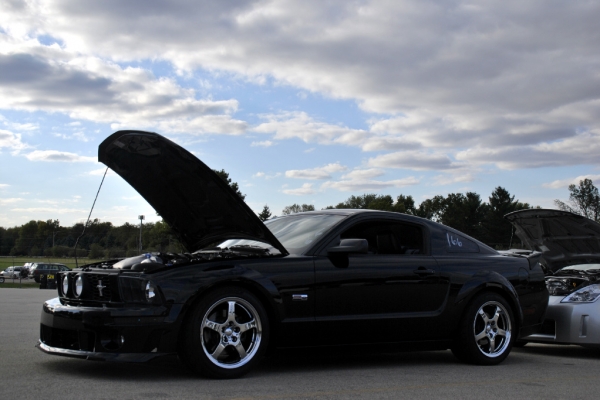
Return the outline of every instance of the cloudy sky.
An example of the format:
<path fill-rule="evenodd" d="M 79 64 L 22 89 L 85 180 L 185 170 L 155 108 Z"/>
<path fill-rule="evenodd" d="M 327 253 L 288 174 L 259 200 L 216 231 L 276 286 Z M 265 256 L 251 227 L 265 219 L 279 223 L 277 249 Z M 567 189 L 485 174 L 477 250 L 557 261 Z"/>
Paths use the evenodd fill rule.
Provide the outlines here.
<path fill-rule="evenodd" d="M 0 227 L 18 226 L 30 220 L 59 219 L 64 226 L 86 219 L 105 170 L 97 160 L 98 144 L 118 129 L 141 129 L 161 133 L 189 150 L 213 169 L 225 169 L 241 188 L 250 207 L 258 212 L 266 203 L 275 215 L 292 203 L 312 204 L 319 209 L 365 193 L 412 195 L 418 202 L 439 194 L 474 191 L 486 200 L 496 186 L 504 187 L 519 200 L 552 209 L 554 199 L 568 199 L 567 185 L 588 177 L 600 184 L 600 7 L 598 1 L 461 0 L 319 1 L 165 1 L 3 0 L 0 6 Z M 115 224 L 136 223 L 138 214 L 157 220 L 152 208 L 117 175 L 108 173 L 92 216 Z"/>

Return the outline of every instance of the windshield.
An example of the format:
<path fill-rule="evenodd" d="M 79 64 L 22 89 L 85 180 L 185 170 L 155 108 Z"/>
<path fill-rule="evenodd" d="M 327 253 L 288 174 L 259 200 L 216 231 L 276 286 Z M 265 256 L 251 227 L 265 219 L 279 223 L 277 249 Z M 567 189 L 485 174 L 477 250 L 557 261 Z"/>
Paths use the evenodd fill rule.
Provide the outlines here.
<path fill-rule="evenodd" d="M 268 228 L 281 243 L 290 254 L 302 254 L 318 240 L 334 225 L 346 217 L 345 215 L 322 214 L 302 214 L 280 217 L 265 221 L 265 224 Z M 239 246 L 258 246 L 264 248 L 268 248 L 273 252 L 278 251 L 266 243 L 245 239 L 243 240 L 227 240 L 219 245 L 220 248 Z"/>

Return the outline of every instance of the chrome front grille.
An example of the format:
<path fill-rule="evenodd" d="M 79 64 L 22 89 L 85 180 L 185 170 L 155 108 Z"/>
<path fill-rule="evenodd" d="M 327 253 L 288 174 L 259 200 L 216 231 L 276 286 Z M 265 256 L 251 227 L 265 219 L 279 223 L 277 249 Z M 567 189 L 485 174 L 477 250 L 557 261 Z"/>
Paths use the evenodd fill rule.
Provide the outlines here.
<path fill-rule="evenodd" d="M 58 285 L 59 295 L 64 298 L 78 302 L 97 302 L 105 304 L 111 302 L 121 302 L 118 286 L 118 276 L 115 274 L 101 274 L 85 272 L 70 272 L 68 273 L 61 273 Z M 83 280 L 83 288 L 80 296 L 75 295 L 75 282 L 80 275 Z M 62 283 L 66 276 L 69 281 L 69 289 L 67 293 L 63 293 L 63 287 Z"/>
<path fill-rule="evenodd" d="M 89 298 L 90 300 L 99 301 L 110 301 L 112 298 L 112 286 L 110 277 L 107 275 L 83 274 L 87 282 L 87 288 L 91 289 L 91 295 Z"/>

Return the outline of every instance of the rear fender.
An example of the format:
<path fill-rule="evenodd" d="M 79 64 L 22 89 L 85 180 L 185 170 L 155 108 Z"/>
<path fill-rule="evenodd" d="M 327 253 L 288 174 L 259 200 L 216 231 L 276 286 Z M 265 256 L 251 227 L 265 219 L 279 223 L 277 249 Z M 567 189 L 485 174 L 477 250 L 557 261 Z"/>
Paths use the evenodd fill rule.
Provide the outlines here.
<path fill-rule="evenodd" d="M 523 320 L 523 315 L 522 308 L 519 301 L 518 295 L 513 285 L 503 276 L 496 271 L 486 270 L 481 270 L 464 284 L 456 297 L 455 304 L 463 303 L 463 308 L 473 298 L 478 294 L 487 291 L 492 291 L 500 294 L 508 301 L 514 313 L 515 322 L 521 327 Z"/>

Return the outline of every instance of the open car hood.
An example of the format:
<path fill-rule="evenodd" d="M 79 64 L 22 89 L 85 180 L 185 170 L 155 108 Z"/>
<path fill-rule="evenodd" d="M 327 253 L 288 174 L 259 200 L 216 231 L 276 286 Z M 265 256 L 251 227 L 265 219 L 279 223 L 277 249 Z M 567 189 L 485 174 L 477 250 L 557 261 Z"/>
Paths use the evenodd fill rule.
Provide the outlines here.
<path fill-rule="evenodd" d="M 582 216 L 564 211 L 546 209 L 527 209 L 513 212 L 503 216 L 515 226 L 517 236 L 533 250 L 543 252 L 542 256 L 548 268 L 554 272 L 568 265 L 595 263 L 600 263 L 600 224 Z"/>
<path fill-rule="evenodd" d="M 99 145 L 98 159 L 127 181 L 150 204 L 175 232 L 188 251 L 195 251 L 208 245 L 229 239 L 249 239 L 268 243 L 286 256 L 287 251 L 257 216 L 233 190 L 212 170 L 192 154 L 173 142 L 155 133 L 140 131 L 117 131 Z"/>

